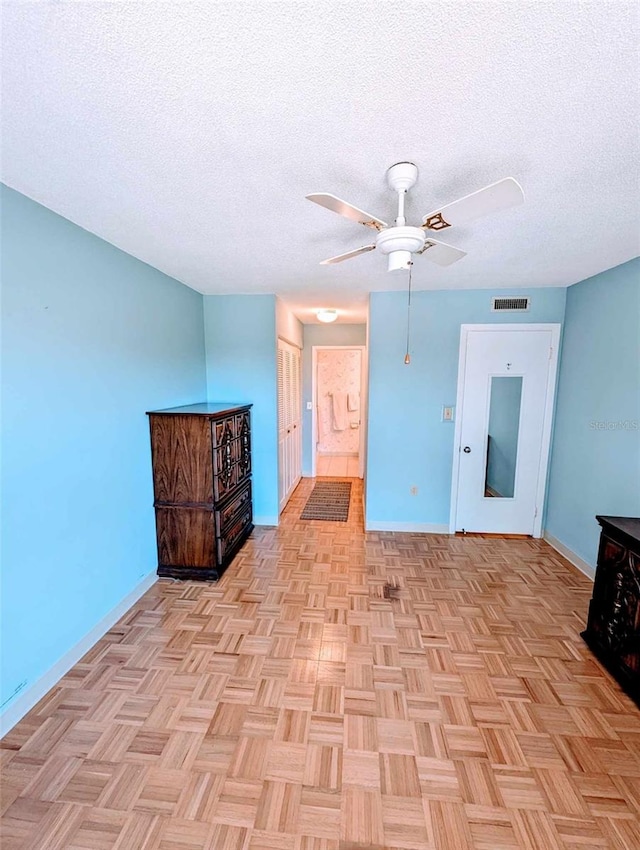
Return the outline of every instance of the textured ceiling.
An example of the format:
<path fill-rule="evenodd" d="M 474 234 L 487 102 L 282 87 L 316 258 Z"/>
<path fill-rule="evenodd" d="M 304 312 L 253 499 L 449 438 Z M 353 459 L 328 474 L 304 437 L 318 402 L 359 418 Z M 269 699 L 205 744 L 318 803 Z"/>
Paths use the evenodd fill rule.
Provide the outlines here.
<path fill-rule="evenodd" d="M 305 318 L 310 307 L 338 306 L 351 321 L 361 317 L 368 291 L 406 288 L 404 273 L 387 273 L 385 259 L 375 251 L 332 268 L 317 265 L 321 259 L 370 243 L 373 232 L 310 203 L 303 197 L 310 192 L 329 191 L 389 221 L 395 201 L 383 182 L 388 165 L 407 158 L 420 166 L 420 180 L 407 202 L 409 224 L 437 207 L 507 175 L 515 176 L 526 190 L 526 205 L 448 232 L 446 240 L 469 252 L 465 260 L 443 269 L 419 257 L 413 271 L 417 289 L 568 285 L 638 255 L 638 6 L 625 0 L 464 2 L 314 3 L 7 3 L 3 9 L 3 181 L 58 213 L 203 293 L 276 292 Z"/>

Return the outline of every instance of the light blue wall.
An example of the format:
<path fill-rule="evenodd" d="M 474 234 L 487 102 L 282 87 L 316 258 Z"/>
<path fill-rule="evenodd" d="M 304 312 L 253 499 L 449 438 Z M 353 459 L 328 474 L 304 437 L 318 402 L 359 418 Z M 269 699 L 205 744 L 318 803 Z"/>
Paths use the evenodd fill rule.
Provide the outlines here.
<path fill-rule="evenodd" d="M 312 468 L 312 411 L 306 410 L 306 403 L 312 401 L 312 346 L 366 345 L 366 324 L 304 324 L 303 329 L 303 339 L 304 343 L 302 361 L 303 383 L 302 395 L 303 399 L 303 445 L 302 474 L 310 477 Z"/>
<path fill-rule="evenodd" d="M 252 443 L 254 522 L 258 524 L 277 524 L 278 518 L 277 401 L 277 371 L 276 304 L 274 295 L 222 295 L 204 297 L 208 400 L 213 401 L 252 402 Z"/>
<path fill-rule="evenodd" d="M 486 483 L 496 493 L 503 497 L 512 498 L 514 491 L 523 378 L 518 376 L 494 376 L 492 380 L 489 415 L 488 432 L 490 438 L 486 474 Z"/>
<path fill-rule="evenodd" d="M 23 682 L 27 688 L 66 653 L 157 566 L 147 409 L 197 402 L 205 396 L 202 296 L 4 186 L 1 191 L 2 213 L 2 698 L 3 704 Z"/>
<path fill-rule="evenodd" d="M 412 298 L 412 328 L 411 365 L 404 364 L 406 338 L 407 296 L 403 292 L 372 293 L 370 298 L 369 339 L 369 413 L 366 512 L 368 524 L 403 523 L 417 525 L 449 525 L 454 424 L 441 421 L 441 406 L 455 404 L 456 397 L 460 328 L 462 323 L 563 322 L 566 289 L 546 288 L 532 291 L 508 291 L 482 290 L 416 292 Z M 491 311 L 491 297 L 497 294 L 503 296 L 531 294 L 531 310 L 525 313 L 495 313 Z M 411 495 L 411 487 L 418 487 L 418 495 Z"/>
<path fill-rule="evenodd" d="M 640 517 L 640 331 L 640 259 L 636 259 L 568 288 L 545 528 L 590 565 L 595 566 L 600 528 L 594 518 L 596 514 Z"/>

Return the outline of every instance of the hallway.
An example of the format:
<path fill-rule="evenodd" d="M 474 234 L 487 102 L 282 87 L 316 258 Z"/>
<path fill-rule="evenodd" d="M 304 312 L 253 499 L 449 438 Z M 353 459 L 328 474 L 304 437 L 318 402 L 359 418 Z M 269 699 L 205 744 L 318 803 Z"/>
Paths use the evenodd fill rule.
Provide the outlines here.
<path fill-rule="evenodd" d="M 354 479 L 348 523 L 301 522 L 298 518 L 314 482 L 303 478 L 276 528 L 258 527 L 217 585 L 160 580 L 2 742 L 3 850 L 353 850 L 574 850 L 640 847 L 640 714 L 593 659 L 579 637 L 593 585 L 541 541 L 362 532 L 362 480 Z"/>

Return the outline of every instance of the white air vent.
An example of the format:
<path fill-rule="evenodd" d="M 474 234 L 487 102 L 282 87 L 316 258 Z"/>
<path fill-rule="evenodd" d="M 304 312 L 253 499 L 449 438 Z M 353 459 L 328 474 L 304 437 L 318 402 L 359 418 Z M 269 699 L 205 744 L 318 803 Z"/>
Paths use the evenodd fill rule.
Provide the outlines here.
<path fill-rule="evenodd" d="M 492 297 L 492 311 L 528 311 L 530 306 L 530 297 L 512 297 L 508 298 L 504 297 Z"/>

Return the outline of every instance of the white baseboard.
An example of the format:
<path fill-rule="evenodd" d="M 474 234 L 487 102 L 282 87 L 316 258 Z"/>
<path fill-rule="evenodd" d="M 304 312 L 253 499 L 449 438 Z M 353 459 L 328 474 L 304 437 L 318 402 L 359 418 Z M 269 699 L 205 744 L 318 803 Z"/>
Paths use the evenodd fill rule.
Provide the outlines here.
<path fill-rule="evenodd" d="M 381 531 L 404 532 L 434 534 L 450 534 L 448 524 L 423 523 L 401 522 L 377 521 L 366 521 L 365 526 L 365 531 Z"/>
<path fill-rule="evenodd" d="M 10 703 L 0 714 L 0 738 L 4 735 L 30 711 L 57 683 L 105 634 L 158 579 L 155 572 L 148 575 L 65 654 L 48 670 Z"/>
<path fill-rule="evenodd" d="M 568 561 L 589 578 L 593 580 L 595 576 L 595 568 L 585 561 L 572 550 L 544 529 L 543 534 L 543 539 Z"/>
<path fill-rule="evenodd" d="M 253 521 L 254 525 L 259 526 L 279 526 L 279 516 L 260 516 L 254 516 Z"/>

